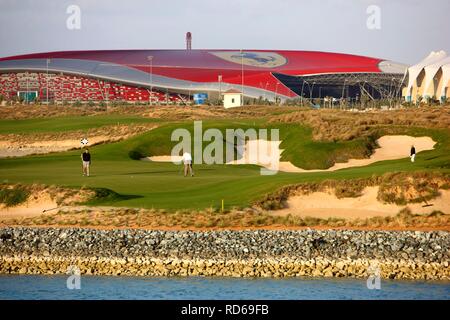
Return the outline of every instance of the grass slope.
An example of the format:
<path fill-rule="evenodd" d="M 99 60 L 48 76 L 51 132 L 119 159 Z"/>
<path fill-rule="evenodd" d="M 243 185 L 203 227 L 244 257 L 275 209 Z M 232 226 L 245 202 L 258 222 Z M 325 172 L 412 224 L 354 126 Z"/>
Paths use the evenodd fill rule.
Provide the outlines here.
<path fill-rule="evenodd" d="M 146 123 L 159 121 L 158 119 L 148 118 L 130 115 L 125 115 L 111 114 L 109 115 L 99 115 L 77 116 L 56 117 L 50 118 L 22 119 L 24 120 L 0 119 L 0 134 L 22 134 L 44 132 L 60 132 L 76 130 L 83 130 L 92 128 L 96 128 L 108 125 L 126 124 L 135 123 Z"/>

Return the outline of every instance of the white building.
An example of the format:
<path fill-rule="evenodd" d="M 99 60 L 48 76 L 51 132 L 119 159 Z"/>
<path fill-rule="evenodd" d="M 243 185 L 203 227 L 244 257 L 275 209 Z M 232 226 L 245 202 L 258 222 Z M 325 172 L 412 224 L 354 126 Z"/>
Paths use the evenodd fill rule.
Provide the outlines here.
<path fill-rule="evenodd" d="M 224 98 L 223 100 L 223 104 L 225 108 L 229 108 L 242 106 L 243 104 L 243 96 L 241 91 L 234 89 L 229 89 L 223 93 Z"/>
<path fill-rule="evenodd" d="M 411 102 L 415 102 L 419 99 L 428 100 L 428 99 L 437 100 L 444 102 L 450 97 L 450 87 L 449 83 L 450 79 L 450 58 L 445 51 L 440 51 L 436 52 L 432 51 L 427 57 L 417 64 L 409 67 L 407 71 L 408 77 L 408 84 L 403 90 L 403 95 L 406 101 Z"/>

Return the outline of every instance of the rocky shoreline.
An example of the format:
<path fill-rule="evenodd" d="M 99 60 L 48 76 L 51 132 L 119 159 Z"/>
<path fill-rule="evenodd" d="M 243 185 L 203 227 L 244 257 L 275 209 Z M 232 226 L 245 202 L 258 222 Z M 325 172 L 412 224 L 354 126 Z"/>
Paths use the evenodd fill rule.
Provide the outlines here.
<path fill-rule="evenodd" d="M 75 267 L 82 274 L 110 275 L 169 276 L 220 276 L 243 277 L 294 277 L 298 276 L 333 277 L 366 277 L 379 274 L 382 278 L 403 279 L 450 280 L 450 233 L 443 231 L 424 232 L 414 231 L 358 231 L 350 230 L 248 231 L 161 231 L 139 230 L 104 230 L 73 228 L 0 228 L 0 274 L 64 274 Z"/>

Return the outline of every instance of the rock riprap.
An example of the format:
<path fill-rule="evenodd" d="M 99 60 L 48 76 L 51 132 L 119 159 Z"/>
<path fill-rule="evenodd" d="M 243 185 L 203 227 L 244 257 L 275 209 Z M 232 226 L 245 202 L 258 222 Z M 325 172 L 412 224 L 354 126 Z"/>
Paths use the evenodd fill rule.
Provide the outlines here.
<path fill-rule="evenodd" d="M 450 280 L 450 233 L 442 231 L 425 232 L 413 231 L 358 231 L 350 230 L 248 231 L 175 231 L 130 230 L 104 230 L 73 228 L 0 228 L 0 273 L 19 274 L 53 274 L 66 273 L 69 267 L 76 266 L 82 274 L 113 275 L 179 276 L 285 277 L 306 276 L 343 277 L 367 277 L 378 272 L 385 278 Z"/>

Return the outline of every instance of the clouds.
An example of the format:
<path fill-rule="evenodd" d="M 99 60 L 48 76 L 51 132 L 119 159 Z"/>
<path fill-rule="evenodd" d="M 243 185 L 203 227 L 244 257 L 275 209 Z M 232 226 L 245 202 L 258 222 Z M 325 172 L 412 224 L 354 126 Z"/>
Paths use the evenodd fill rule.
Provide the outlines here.
<path fill-rule="evenodd" d="M 193 34 L 193 48 L 228 48 L 318 50 L 352 53 L 380 57 L 410 63 L 418 61 L 431 50 L 442 49 L 450 51 L 450 44 L 446 39 L 450 30 L 450 21 L 445 16 L 450 10 L 450 2 L 446 0 L 419 1 L 383 0 L 325 0 L 321 1 L 301 0 L 159 0 L 132 0 L 128 1 L 112 0 L 78 0 L 74 1 L 42 0 L 38 1 L 28 0 L 17 1 L 0 0 L 0 56 L 42 51 L 94 49 L 184 48 L 184 33 L 190 30 Z M 72 31 L 66 29 L 66 7 L 72 4 L 80 6 L 82 14 L 81 29 Z M 381 30 L 367 30 L 367 7 L 374 4 L 381 8 Z"/>

